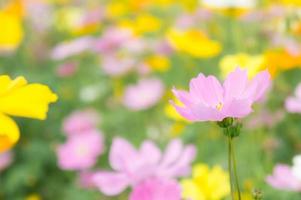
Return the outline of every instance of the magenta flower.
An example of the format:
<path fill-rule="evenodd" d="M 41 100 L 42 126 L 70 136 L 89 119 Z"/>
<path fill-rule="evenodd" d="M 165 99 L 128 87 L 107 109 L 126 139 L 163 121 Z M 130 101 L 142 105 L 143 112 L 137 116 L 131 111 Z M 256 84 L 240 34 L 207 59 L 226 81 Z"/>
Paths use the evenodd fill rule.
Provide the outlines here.
<path fill-rule="evenodd" d="M 12 152 L 8 151 L 7 152 L 1 153 L 0 156 L 0 172 L 6 169 L 11 164 L 13 160 L 13 156 Z"/>
<path fill-rule="evenodd" d="M 85 170 L 93 167 L 96 162 L 99 155 L 103 153 L 104 148 L 103 147 L 103 139 L 102 135 L 99 131 L 95 130 L 90 130 L 86 132 L 76 135 L 70 137 L 65 144 L 59 146 L 57 152 L 58 160 L 58 164 L 61 169 L 68 170 Z"/>
<path fill-rule="evenodd" d="M 195 157 L 195 147 L 191 145 L 184 146 L 180 140 L 174 140 L 170 142 L 163 154 L 157 146 L 152 141 L 144 141 L 139 150 L 136 150 L 132 145 L 122 138 L 114 138 L 109 157 L 110 164 L 114 171 L 107 171 L 99 172 L 94 175 L 94 182 L 100 191 L 107 195 L 117 195 L 130 186 L 134 187 L 136 185 L 151 178 L 162 178 L 171 179 L 184 176 L 189 175 L 191 169 L 190 166 Z"/>
<path fill-rule="evenodd" d="M 161 179 L 149 179 L 135 186 L 130 196 L 129 200 L 164 200 L 162 199 L 171 200 L 180 200 L 181 198 L 181 190 L 180 186 L 177 182 L 173 180 Z"/>
<path fill-rule="evenodd" d="M 126 88 L 124 93 L 123 100 L 123 104 L 129 109 L 135 111 L 144 110 L 149 108 L 153 106 L 159 102 L 162 97 L 164 93 L 164 86 L 160 79 L 154 78 L 148 78 L 150 79 L 145 79 L 141 80 L 135 85 L 131 85 Z"/>
<path fill-rule="evenodd" d="M 285 107 L 288 112 L 295 113 L 301 113 L 301 82 L 297 87 L 295 91 L 295 96 L 291 96 L 286 99 L 285 103 Z"/>
<path fill-rule="evenodd" d="M 190 88 L 188 92 L 186 91 L 173 89 L 174 94 L 181 102 L 183 106 L 176 105 L 174 102 L 171 102 L 179 113 L 184 117 L 191 121 L 221 121 L 227 117 L 242 118 L 246 116 L 252 112 L 252 104 L 263 96 L 270 84 L 270 75 L 267 70 L 261 72 L 251 80 L 248 80 L 247 71 L 237 68 L 236 70 L 229 74 L 223 85 L 213 76 L 209 76 L 207 77 L 201 73 L 190 81 Z"/>
<path fill-rule="evenodd" d="M 100 116 L 95 110 L 89 109 L 85 109 L 87 110 L 80 111 L 76 111 L 74 112 L 64 120 L 63 124 L 63 128 L 64 132 L 68 135 L 73 135 L 88 131 L 92 129 L 96 129 L 98 124 L 100 120 Z"/>
<path fill-rule="evenodd" d="M 274 170 L 273 174 L 267 177 L 266 180 L 268 184 L 277 189 L 279 189 L 291 191 L 301 191 L 301 181 L 299 180 L 293 175 L 292 170 L 290 166 L 278 164 L 274 169 Z"/>

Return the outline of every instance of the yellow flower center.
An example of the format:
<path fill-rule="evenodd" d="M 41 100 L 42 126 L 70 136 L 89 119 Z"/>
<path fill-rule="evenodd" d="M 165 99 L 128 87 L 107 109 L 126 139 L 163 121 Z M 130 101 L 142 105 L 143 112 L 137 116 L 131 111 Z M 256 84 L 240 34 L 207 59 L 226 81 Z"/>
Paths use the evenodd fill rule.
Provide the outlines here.
<path fill-rule="evenodd" d="M 223 105 L 220 101 L 216 106 L 216 109 L 219 111 L 221 111 L 223 107 Z"/>

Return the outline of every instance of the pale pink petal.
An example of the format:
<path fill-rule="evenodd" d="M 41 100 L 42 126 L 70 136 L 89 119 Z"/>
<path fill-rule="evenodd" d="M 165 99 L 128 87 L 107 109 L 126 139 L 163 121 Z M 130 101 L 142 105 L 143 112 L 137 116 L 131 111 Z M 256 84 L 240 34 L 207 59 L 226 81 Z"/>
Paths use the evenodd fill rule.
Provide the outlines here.
<path fill-rule="evenodd" d="M 164 179 L 160 179 L 156 178 L 158 179 L 149 179 L 135 186 L 131 194 L 130 195 L 129 200 L 180 200 L 181 198 L 181 188 L 179 184 L 175 181 L 173 180 Z"/>
<path fill-rule="evenodd" d="M 222 102 L 223 94 L 223 89 L 221 85 L 217 79 L 213 76 L 211 76 L 205 77 L 202 73 L 200 74 L 199 74 L 197 78 L 193 78 L 190 82 L 190 94 L 196 99 L 204 104 L 204 105 L 214 107 L 221 102 Z"/>
<path fill-rule="evenodd" d="M 121 173 L 105 172 L 97 172 L 99 173 L 95 173 L 92 178 L 93 181 L 95 186 L 103 193 L 109 196 L 112 196 L 117 195 L 124 191 L 129 185 L 129 182 L 128 177 Z"/>
<path fill-rule="evenodd" d="M 174 95 L 175 95 L 178 100 L 179 100 L 185 105 L 190 106 L 188 105 L 193 104 L 193 100 L 198 100 L 193 98 L 195 97 L 192 96 L 187 92 L 183 90 L 178 90 L 174 88 L 173 87 L 172 91 Z"/>
<path fill-rule="evenodd" d="M 253 102 L 257 101 L 262 98 L 265 93 L 269 87 L 271 83 L 271 77 L 268 71 L 269 70 L 266 70 L 259 73 L 252 79 L 248 85 L 244 94 L 245 97 L 253 101 Z"/>
<path fill-rule="evenodd" d="M 267 177 L 266 179 L 267 183 L 271 185 L 273 187 L 279 189 L 293 191 L 301 191 L 301 182 L 299 181 L 293 176 L 292 171 L 290 167 L 286 165 L 277 165 L 274 169 L 273 175 Z"/>
<path fill-rule="evenodd" d="M 161 167 L 165 167 L 171 164 L 177 160 L 181 154 L 183 149 L 183 144 L 181 140 L 179 139 L 173 139 L 168 145 L 164 153 L 163 158 L 160 165 Z"/>
<path fill-rule="evenodd" d="M 196 156 L 196 150 L 195 146 L 191 145 L 187 145 L 179 157 L 178 160 L 168 167 L 165 172 L 164 175 L 171 178 L 174 177 L 181 177 L 189 175 L 191 170 L 191 164 L 195 158 Z"/>
<path fill-rule="evenodd" d="M 246 116 L 252 112 L 252 103 L 251 101 L 247 99 L 239 100 L 234 99 L 228 103 L 225 104 L 223 109 L 222 110 L 225 116 L 229 117 L 242 118 Z"/>
<path fill-rule="evenodd" d="M 150 164 L 156 164 L 160 161 L 161 157 L 161 152 L 159 148 L 151 141 L 144 141 L 142 145 L 140 150 L 141 156 L 147 160 Z"/>
<path fill-rule="evenodd" d="M 113 169 L 117 171 L 126 171 L 130 166 L 138 157 L 138 153 L 134 147 L 124 139 L 120 138 L 115 138 L 113 141 L 111 148 L 110 154 L 109 156 L 110 164 Z"/>
<path fill-rule="evenodd" d="M 294 97 L 290 97 L 286 99 L 285 103 L 285 107 L 288 112 L 295 113 L 301 113 L 301 99 L 298 99 Z"/>
<path fill-rule="evenodd" d="M 247 85 L 248 80 L 247 71 L 245 70 L 241 70 L 240 68 L 236 68 L 236 70 L 230 73 L 225 81 L 223 87 L 224 85 L 225 95 L 225 99 L 226 101 L 230 101 L 232 99 L 240 99 Z"/>

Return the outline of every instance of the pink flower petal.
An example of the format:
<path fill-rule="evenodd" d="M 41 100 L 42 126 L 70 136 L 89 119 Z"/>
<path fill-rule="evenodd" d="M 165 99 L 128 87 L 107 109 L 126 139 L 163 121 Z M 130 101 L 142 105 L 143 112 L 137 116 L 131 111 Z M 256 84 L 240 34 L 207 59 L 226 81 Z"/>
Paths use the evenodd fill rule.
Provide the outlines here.
<path fill-rule="evenodd" d="M 127 171 L 130 165 L 133 164 L 133 161 L 137 160 L 138 156 L 138 154 L 136 150 L 132 145 L 125 140 L 121 138 L 115 138 L 113 141 L 109 157 L 110 163 L 112 168 L 117 171 Z"/>
<path fill-rule="evenodd" d="M 124 191 L 129 185 L 129 181 L 125 175 L 121 173 L 107 172 L 99 172 L 95 174 L 94 174 L 92 178 L 95 185 L 101 192 L 109 196 L 112 196 L 117 195 Z"/>
<path fill-rule="evenodd" d="M 225 97 L 225 101 L 229 101 L 233 99 L 240 99 L 242 94 L 244 91 L 247 85 L 248 79 L 247 75 L 247 71 L 243 70 L 239 69 L 241 68 L 236 68 L 236 70 L 230 73 L 224 83 Z"/>

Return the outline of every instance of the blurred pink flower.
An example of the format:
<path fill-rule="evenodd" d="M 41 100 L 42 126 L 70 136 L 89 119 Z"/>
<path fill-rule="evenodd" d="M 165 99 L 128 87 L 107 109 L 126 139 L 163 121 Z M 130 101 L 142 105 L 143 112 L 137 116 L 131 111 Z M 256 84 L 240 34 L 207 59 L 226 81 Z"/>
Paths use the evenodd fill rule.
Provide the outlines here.
<path fill-rule="evenodd" d="M 90 130 L 81 134 L 69 137 L 66 143 L 59 146 L 57 150 L 58 164 L 61 169 L 68 170 L 85 170 L 93 167 L 97 160 L 98 156 L 102 153 L 104 149 L 103 144 L 103 136 L 99 131 L 95 130 Z"/>
<path fill-rule="evenodd" d="M 190 81 L 190 88 L 189 92 L 186 91 L 173 89 L 174 95 L 180 100 L 184 107 L 176 105 L 174 102 L 171 102 L 176 109 L 182 116 L 191 121 L 220 121 L 227 117 L 242 118 L 246 116 L 252 112 L 252 104 L 260 99 L 264 95 L 270 84 L 270 75 L 268 71 L 263 71 L 257 74 L 252 80 L 248 80 L 247 71 L 237 68 L 236 70 L 229 74 L 223 85 L 213 76 L 206 77 L 201 73 Z"/>
<path fill-rule="evenodd" d="M 301 182 L 293 175 L 291 167 L 287 165 L 278 164 L 274 169 L 273 174 L 267 177 L 266 180 L 268 184 L 277 189 L 287 190 L 292 191 L 301 191 Z"/>
<path fill-rule="evenodd" d="M 77 64 L 76 62 L 67 62 L 63 64 L 62 64 L 57 67 L 56 72 L 57 76 L 62 77 L 69 77 L 73 75 L 77 70 L 78 65 Z"/>
<path fill-rule="evenodd" d="M 195 147 L 191 145 L 184 146 L 181 140 L 176 139 L 171 141 L 163 153 L 160 150 L 152 141 L 144 141 L 139 150 L 136 150 L 132 145 L 122 138 L 114 138 L 109 157 L 110 164 L 114 171 L 105 171 L 96 173 L 93 178 L 95 184 L 101 192 L 107 195 L 117 195 L 130 186 L 134 187 L 136 185 L 151 178 L 162 178 L 171 179 L 189 175 L 191 168 L 191 162 L 194 160 L 196 152 Z"/>
<path fill-rule="evenodd" d="M 11 164 L 13 160 L 13 156 L 12 152 L 8 151 L 7 152 L 1 153 L 0 156 L 0 172 L 6 169 Z"/>
<path fill-rule="evenodd" d="M 177 182 L 173 180 L 161 179 L 149 179 L 135 186 L 130 196 L 129 200 L 165 200 L 163 199 L 170 200 L 180 200 L 181 198 L 181 190 L 180 186 Z"/>
<path fill-rule="evenodd" d="M 285 107 L 288 112 L 295 113 L 301 113 L 301 84 L 300 82 L 295 91 L 295 96 L 291 96 L 286 99 L 285 103 Z"/>
<path fill-rule="evenodd" d="M 81 133 L 92 129 L 96 129 L 97 125 L 98 124 L 100 120 L 100 116 L 95 110 L 91 109 L 85 109 L 87 110 L 77 111 L 74 112 L 64 120 L 63 124 L 63 128 L 64 132 L 68 135 L 73 135 Z"/>
<path fill-rule="evenodd" d="M 278 110 L 274 112 L 272 112 L 264 108 L 262 109 L 252 115 L 251 116 L 248 121 L 247 120 L 246 127 L 249 129 L 255 129 L 259 127 L 266 127 L 270 128 L 277 124 L 279 122 L 285 117 L 284 112 L 283 110 Z"/>
<path fill-rule="evenodd" d="M 94 46 L 94 50 L 101 53 L 112 53 L 112 51 L 114 52 L 115 50 L 121 47 L 124 43 L 133 38 L 133 36 L 132 32 L 126 29 L 124 29 L 112 27 L 113 28 L 108 28 L 104 33 L 99 39 L 95 40 Z"/>
<path fill-rule="evenodd" d="M 85 188 L 94 188 L 95 186 L 93 179 L 93 177 L 96 172 L 88 171 L 81 171 L 79 174 L 77 182 L 80 187 Z"/>
<path fill-rule="evenodd" d="M 88 50 L 91 50 L 93 43 L 94 45 L 94 38 L 89 36 L 84 36 L 86 37 L 77 38 L 77 39 L 61 43 L 54 47 L 54 48 L 51 53 L 51 58 L 55 60 L 62 60 L 68 57 L 72 56 L 77 55 Z"/>
<path fill-rule="evenodd" d="M 135 111 L 148 109 L 158 103 L 162 97 L 164 93 L 164 86 L 160 79 L 154 78 L 151 78 L 147 79 L 143 79 L 139 81 L 136 85 L 131 85 L 126 88 L 124 93 L 123 100 L 123 104 L 129 109 Z"/>
<path fill-rule="evenodd" d="M 102 60 L 102 64 L 101 66 L 105 74 L 112 76 L 120 76 L 124 75 L 134 68 L 136 63 L 135 60 L 129 57 L 118 57 L 117 55 L 113 55 L 109 54 L 111 55 L 105 55 Z"/>

